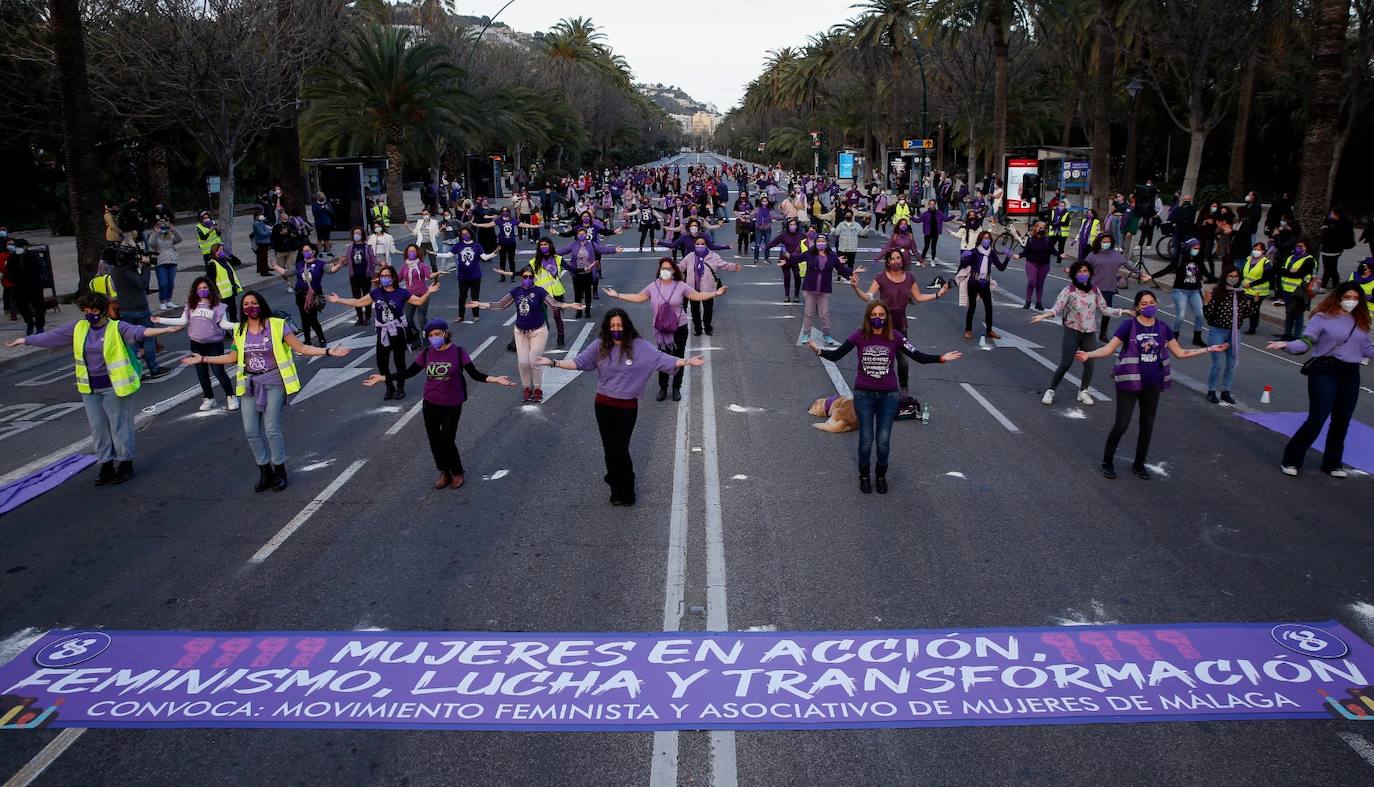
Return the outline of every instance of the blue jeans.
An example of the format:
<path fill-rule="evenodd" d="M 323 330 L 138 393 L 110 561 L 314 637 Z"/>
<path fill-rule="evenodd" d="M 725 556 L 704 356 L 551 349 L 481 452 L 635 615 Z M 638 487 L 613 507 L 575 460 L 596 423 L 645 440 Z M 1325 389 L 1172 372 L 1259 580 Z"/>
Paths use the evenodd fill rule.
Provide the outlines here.
<path fill-rule="evenodd" d="M 90 427 L 92 439 L 100 463 L 115 461 L 132 461 L 135 447 L 135 430 L 132 397 L 118 397 L 112 388 L 103 388 L 81 395 Z"/>
<path fill-rule="evenodd" d="M 763 260 L 768 261 L 770 251 L 767 247 L 771 240 L 772 231 L 770 226 L 760 226 L 755 229 L 754 235 L 753 258 L 756 261 L 760 259 L 760 251 L 762 248 Z"/>
<path fill-rule="evenodd" d="M 251 394 L 239 397 L 244 434 L 258 464 L 262 465 L 269 464 L 284 465 L 286 459 L 284 437 L 281 428 L 281 415 L 285 402 L 286 393 L 283 387 L 270 385 L 266 389 L 266 405 L 264 411 L 259 414 L 255 399 Z"/>
<path fill-rule="evenodd" d="M 121 310 L 119 318 L 121 322 L 142 326 L 146 328 L 153 328 L 154 326 L 150 319 L 150 311 L 146 310 Z M 144 362 L 148 373 L 156 373 L 160 368 L 157 362 L 156 351 L 156 340 L 152 338 L 145 338 L 142 343 L 144 356 Z"/>
<path fill-rule="evenodd" d="M 1189 290 L 1175 289 L 1172 294 L 1176 316 L 1172 328 L 1173 333 L 1178 337 L 1185 321 L 1186 312 L 1190 309 L 1192 310 L 1195 330 L 1200 332 L 1206 324 L 1202 312 L 1203 303 L 1200 290 Z"/>
<path fill-rule="evenodd" d="M 1209 391 L 1217 391 L 1218 376 L 1220 375 L 1222 384 L 1220 390 L 1229 392 L 1232 388 L 1233 378 L 1237 360 L 1237 349 L 1233 343 L 1224 353 L 1212 353 L 1207 387 Z M 1220 328 L 1208 325 L 1207 342 L 1209 346 L 1231 341 L 1232 329 L 1228 328 Z"/>
<path fill-rule="evenodd" d="M 900 399 L 898 390 L 880 391 L 859 389 L 854 391 L 853 401 L 859 425 L 858 462 L 861 471 L 867 472 L 876 432 L 877 450 L 877 465 L 880 471 L 886 470 L 888 462 L 891 428 L 899 408 Z"/>
<path fill-rule="evenodd" d="M 174 262 L 169 264 L 160 264 L 155 266 L 155 270 L 158 286 L 160 302 L 168 302 L 172 300 L 174 283 L 177 271 L 177 266 Z"/>

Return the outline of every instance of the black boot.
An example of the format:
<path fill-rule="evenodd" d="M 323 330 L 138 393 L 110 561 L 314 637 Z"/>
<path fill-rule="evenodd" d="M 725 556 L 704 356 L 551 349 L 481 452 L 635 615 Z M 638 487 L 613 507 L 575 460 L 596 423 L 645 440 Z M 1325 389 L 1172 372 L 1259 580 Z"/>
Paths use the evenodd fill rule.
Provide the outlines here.
<path fill-rule="evenodd" d="M 655 400 L 660 402 L 665 401 L 668 395 L 668 391 L 666 387 L 660 387 Z"/>
<path fill-rule="evenodd" d="M 132 460 L 126 460 L 118 463 L 110 483 L 113 484 L 120 484 L 130 479 L 134 473 Z"/>
<path fill-rule="evenodd" d="M 888 485 L 886 479 L 887 466 L 881 464 L 876 466 L 876 491 L 880 494 L 886 494 L 888 491 Z"/>
<path fill-rule="evenodd" d="M 394 399 L 400 400 L 406 397 L 404 382 L 403 379 L 397 379 L 396 384 L 396 389 Z"/>
<path fill-rule="evenodd" d="M 1195 330 L 1193 333 L 1193 345 L 1197 347 L 1202 347 L 1206 346 L 1204 342 L 1200 331 Z"/>
<path fill-rule="evenodd" d="M 870 479 L 870 470 L 868 465 L 862 465 L 859 469 L 859 487 L 862 494 L 869 494 L 873 491 Z"/>
<path fill-rule="evenodd" d="M 271 464 L 263 464 L 258 466 L 260 473 L 260 477 L 253 490 L 256 494 L 265 491 L 274 485 L 274 478 Z"/>
<path fill-rule="evenodd" d="M 273 465 L 273 483 L 272 487 L 274 492 L 279 492 L 287 488 L 288 484 L 287 474 L 284 465 Z"/>
<path fill-rule="evenodd" d="M 94 483 L 97 486 L 101 486 L 106 485 L 112 482 L 115 474 L 115 464 L 113 461 L 105 462 L 100 465 L 99 471 Z"/>
<path fill-rule="evenodd" d="M 635 483 L 635 478 L 633 474 L 629 474 L 623 481 L 621 488 L 621 505 L 626 506 L 632 506 L 636 504 Z"/>
<path fill-rule="evenodd" d="M 392 400 L 395 396 L 395 386 L 389 374 L 385 381 L 385 389 L 384 400 Z"/>

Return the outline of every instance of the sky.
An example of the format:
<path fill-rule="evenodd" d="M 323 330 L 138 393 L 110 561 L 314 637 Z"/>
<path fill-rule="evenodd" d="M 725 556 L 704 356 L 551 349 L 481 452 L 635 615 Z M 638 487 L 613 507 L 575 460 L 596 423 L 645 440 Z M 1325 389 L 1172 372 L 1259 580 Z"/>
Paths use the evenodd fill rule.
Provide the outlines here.
<path fill-rule="evenodd" d="M 521 32 L 532 33 L 549 29 L 562 17 L 589 17 L 605 33 L 611 48 L 627 60 L 637 81 L 679 86 L 698 101 L 714 103 L 722 114 L 740 102 L 747 83 L 759 73 L 770 49 L 804 45 L 808 36 L 855 16 L 850 0 L 790 0 L 780 3 L 739 0 L 696 0 L 688 4 L 667 4 L 657 0 L 636 3 L 632 0 L 516 0 L 496 19 Z M 494 14 L 506 0 L 456 0 L 457 12 L 479 16 Z"/>

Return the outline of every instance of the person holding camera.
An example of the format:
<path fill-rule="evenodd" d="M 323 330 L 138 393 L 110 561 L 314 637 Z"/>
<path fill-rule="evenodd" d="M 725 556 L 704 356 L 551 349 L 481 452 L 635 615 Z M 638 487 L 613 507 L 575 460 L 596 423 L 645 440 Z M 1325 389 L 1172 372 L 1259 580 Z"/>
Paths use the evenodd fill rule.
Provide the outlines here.
<path fill-rule="evenodd" d="M 64 348 L 73 353 L 76 385 L 81 394 L 90 426 L 92 440 L 100 465 L 95 485 L 120 484 L 132 477 L 135 442 L 135 425 L 132 396 L 141 385 L 133 349 L 138 343 L 153 344 L 157 336 L 181 330 L 180 326 L 154 328 L 109 318 L 109 301 L 104 295 L 87 292 L 76 299 L 84 318 L 50 331 L 14 339 L 6 346 L 15 347 L 26 345 L 56 349 Z M 125 265 L 116 265 L 116 270 L 126 269 Z"/>
<path fill-rule="evenodd" d="M 120 323 L 152 329 L 151 314 L 148 297 L 148 293 L 152 271 L 150 260 L 134 245 L 122 244 L 108 248 L 109 283 L 117 297 Z M 146 371 L 143 376 L 144 381 L 161 378 L 171 371 L 160 367 L 157 358 L 156 341 L 148 337 L 141 340 Z"/>
<path fill-rule="evenodd" d="M 178 268 L 179 256 L 175 247 L 183 240 L 170 220 L 159 219 L 148 241 L 148 248 L 151 256 L 155 258 L 155 270 L 159 293 L 159 305 L 162 310 L 173 309 L 179 306 L 172 300 L 175 279 Z"/>

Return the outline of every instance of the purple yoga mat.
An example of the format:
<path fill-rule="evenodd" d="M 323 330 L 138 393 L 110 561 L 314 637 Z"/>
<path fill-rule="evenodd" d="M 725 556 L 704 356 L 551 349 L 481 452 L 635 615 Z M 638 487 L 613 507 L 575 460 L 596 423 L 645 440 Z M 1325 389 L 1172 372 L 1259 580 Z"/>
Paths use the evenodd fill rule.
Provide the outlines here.
<path fill-rule="evenodd" d="M 0 515 L 4 515 L 30 500 L 57 487 L 70 478 L 96 462 L 96 456 L 85 454 L 72 454 L 59 461 L 23 478 L 0 487 Z"/>
<path fill-rule="evenodd" d="M 1345 441 L 1343 456 L 1344 464 L 1374 475 L 1374 428 L 1352 419 Z M 1291 437 L 1306 419 L 1307 412 L 1251 412 L 1237 415 L 1242 418 L 1287 436 Z M 1329 419 L 1322 429 L 1313 445 L 1318 451 L 1324 451 L 1329 423 Z"/>

